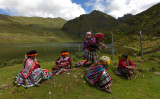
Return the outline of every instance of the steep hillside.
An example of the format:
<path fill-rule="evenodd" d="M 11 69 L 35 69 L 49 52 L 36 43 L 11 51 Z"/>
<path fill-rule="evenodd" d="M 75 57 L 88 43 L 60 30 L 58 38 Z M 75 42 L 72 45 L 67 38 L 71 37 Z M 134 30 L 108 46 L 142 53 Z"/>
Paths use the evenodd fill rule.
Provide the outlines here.
<path fill-rule="evenodd" d="M 92 33 L 102 32 L 104 33 L 108 33 L 106 32 L 110 31 L 120 23 L 114 18 L 102 12 L 96 10 L 94 11 L 93 11 L 89 14 L 82 15 L 79 17 L 69 21 L 68 22 L 64 24 L 63 29 L 63 30 L 67 32 L 68 34 L 73 35 L 76 37 L 78 36 L 79 37 L 84 37 L 84 34 L 88 31 L 92 31 Z"/>
<path fill-rule="evenodd" d="M 129 46 L 136 47 L 138 48 L 139 46 L 139 31 L 142 31 L 143 39 L 143 44 L 144 48 L 148 49 L 149 48 L 156 47 L 160 46 L 160 14 L 160 3 L 157 4 L 143 12 L 136 15 L 130 18 L 124 23 L 121 24 L 113 30 L 116 43 Z"/>
<path fill-rule="evenodd" d="M 141 13 L 136 15 L 136 16 L 133 17 L 127 20 L 127 22 L 126 22 L 128 25 L 133 27 L 137 29 L 135 30 L 141 30 L 145 33 L 144 34 L 152 36 L 160 36 L 160 9 L 159 11 L 160 7 L 160 3 L 156 5 Z"/>

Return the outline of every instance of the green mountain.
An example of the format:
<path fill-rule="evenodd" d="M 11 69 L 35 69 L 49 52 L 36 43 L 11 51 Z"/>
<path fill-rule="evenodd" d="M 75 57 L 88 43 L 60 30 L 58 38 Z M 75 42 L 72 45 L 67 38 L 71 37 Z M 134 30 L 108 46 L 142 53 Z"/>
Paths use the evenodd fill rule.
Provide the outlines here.
<path fill-rule="evenodd" d="M 63 19 L 59 18 L 49 18 L 31 17 L 22 17 L 12 16 L 4 15 L 0 14 L 0 43 L 8 43 L 12 42 L 17 43 L 21 42 L 25 43 L 34 42 L 45 42 L 62 41 L 71 41 L 70 37 L 63 31 L 61 30 L 62 26 L 67 22 Z"/>
<path fill-rule="evenodd" d="M 69 21 L 66 21 L 68 22 L 64 24 L 63 29 L 65 31 L 69 34 L 74 36 L 75 37 L 80 37 L 80 38 L 84 37 L 84 36 L 87 31 L 91 31 L 93 33 L 101 32 L 103 33 L 107 33 L 107 32 L 112 30 L 115 27 L 120 24 L 120 22 L 111 16 L 108 15 L 102 12 L 95 10 L 96 11 L 92 11 L 90 14 L 86 14 L 82 15 L 81 16 Z"/>
<path fill-rule="evenodd" d="M 139 32 L 142 31 L 143 43 L 144 48 L 146 49 L 151 48 L 156 46 L 156 47 L 160 46 L 160 13 L 160 3 L 159 3 L 155 5 L 143 12 L 133 16 L 125 21 L 126 22 L 122 23 L 113 30 L 114 36 L 114 41 L 118 44 L 130 46 L 139 48 Z"/>
<path fill-rule="evenodd" d="M 99 11 L 94 11 L 89 14 L 81 15 L 81 16 L 74 19 L 66 22 L 63 27 L 62 29 L 68 33 L 70 35 L 81 38 L 84 38 L 85 33 L 88 31 L 92 31 L 92 33 L 94 33 L 101 32 L 105 34 L 105 38 L 104 42 L 109 43 L 111 43 L 111 32 L 113 32 L 114 36 L 114 40 L 117 44 L 128 45 L 132 45 L 134 42 L 133 48 L 134 46 L 138 47 L 139 39 L 139 31 L 142 31 L 143 37 L 143 39 L 147 45 L 149 41 L 156 41 L 156 42 L 152 42 L 148 45 L 150 46 L 155 44 L 151 44 L 154 43 L 156 44 L 158 40 L 160 35 L 160 3 L 159 3 L 157 4 L 143 12 L 138 14 L 131 17 L 126 18 L 126 20 L 122 22 L 119 21 L 111 16 Z"/>
<path fill-rule="evenodd" d="M 119 21 L 111 16 L 104 13 L 96 10 L 88 14 L 81 15 L 81 16 L 71 20 L 67 21 L 63 19 L 59 18 L 51 18 L 29 17 L 20 17 L 4 15 L 0 15 L 0 43 L 12 42 L 15 43 L 21 42 L 25 43 L 34 42 L 47 42 L 62 41 L 60 42 L 67 41 L 71 41 L 80 40 L 84 38 L 86 32 L 90 30 L 93 34 L 96 33 L 101 32 L 105 34 L 105 37 L 104 42 L 107 43 L 111 43 L 111 31 L 113 32 L 114 36 L 114 42 L 118 44 L 136 47 L 138 48 L 139 46 L 139 31 L 142 31 L 144 46 L 148 47 L 149 46 L 154 47 L 152 46 L 158 45 L 159 47 L 160 27 L 160 2 L 152 7 L 143 12 L 126 19 L 123 21 Z"/>
<path fill-rule="evenodd" d="M 126 33 L 127 35 L 130 34 L 136 34 L 136 32 L 141 30 L 145 35 L 154 36 L 160 36 L 160 9 L 159 11 L 160 7 L 160 3 L 156 5 L 155 5 L 147 10 L 132 17 L 127 20 L 126 19 L 125 25 L 123 24 L 118 27 L 117 26 L 118 31 L 123 31 L 125 27 L 126 31 L 130 31 L 129 32 L 128 34 Z"/>

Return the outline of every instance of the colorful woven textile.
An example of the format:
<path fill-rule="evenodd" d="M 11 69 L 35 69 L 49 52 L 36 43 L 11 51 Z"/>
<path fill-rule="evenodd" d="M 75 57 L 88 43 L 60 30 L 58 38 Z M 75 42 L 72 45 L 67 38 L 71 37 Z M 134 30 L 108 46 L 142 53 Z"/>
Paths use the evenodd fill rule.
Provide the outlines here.
<path fill-rule="evenodd" d="M 83 58 L 89 61 L 91 61 L 98 60 L 98 56 L 96 52 L 97 51 L 90 51 L 87 49 L 86 48 L 83 52 Z"/>
<path fill-rule="evenodd" d="M 94 84 L 99 85 L 97 86 L 101 88 L 110 86 L 112 82 L 111 78 L 107 72 L 105 68 L 101 63 L 96 63 L 98 64 L 95 64 L 88 69 L 86 74 L 86 78 L 88 82 L 92 85 L 96 85 Z"/>
<path fill-rule="evenodd" d="M 26 78 L 23 77 L 21 73 L 20 72 L 16 78 L 16 79 L 15 83 L 18 85 L 20 85 L 24 87 L 31 87 L 37 84 L 43 79 L 49 79 L 51 77 L 51 73 L 46 69 L 45 69 L 38 68 L 34 69 L 30 75 Z"/>
<path fill-rule="evenodd" d="M 105 64 L 109 65 L 111 61 L 111 59 L 107 56 L 102 56 L 99 60 L 104 64 Z"/>
<path fill-rule="evenodd" d="M 75 66 L 75 67 L 79 67 L 83 65 L 86 61 L 84 60 L 81 61 L 76 63 Z"/>

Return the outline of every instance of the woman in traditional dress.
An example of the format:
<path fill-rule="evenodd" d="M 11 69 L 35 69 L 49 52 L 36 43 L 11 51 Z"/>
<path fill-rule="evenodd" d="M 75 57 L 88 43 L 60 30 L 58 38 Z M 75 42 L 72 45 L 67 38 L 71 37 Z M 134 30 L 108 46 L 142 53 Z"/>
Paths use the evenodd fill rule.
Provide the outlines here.
<path fill-rule="evenodd" d="M 85 66 L 87 62 L 90 61 L 91 61 L 91 64 L 95 63 L 95 61 L 96 63 L 98 59 L 97 52 L 96 53 L 97 49 L 100 50 L 102 49 L 99 47 L 100 45 L 106 49 L 107 49 L 107 45 L 106 47 L 103 43 L 100 42 L 104 37 L 103 33 L 98 33 L 96 34 L 95 34 L 94 38 L 92 38 L 86 43 L 85 44 L 83 48 L 84 52 L 83 54 L 83 58 L 87 60 L 86 61 L 84 64 Z"/>
<path fill-rule="evenodd" d="M 49 70 L 45 69 L 41 69 L 40 66 L 41 65 L 37 62 L 36 58 L 36 54 L 37 56 L 38 54 L 36 50 L 34 50 L 27 52 L 27 54 L 25 56 L 24 66 L 23 66 L 22 70 L 18 75 L 16 78 L 15 84 L 16 83 L 19 87 L 20 85 L 26 88 L 33 86 L 39 86 L 39 82 L 44 79 L 49 79 L 51 76 L 51 72 L 50 74 Z"/>
<path fill-rule="evenodd" d="M 63 72 L 69 72 L 72 65 L 72 61 L 71 58 L 68 57 L 69 53 L 68 51 L 62 51 L 59 58 L 58 58 L 56 62 L 56 66 L 53 67 L 52 70 L 53 75 L 58 75 Z"/>
<path fill-rule="evenodd" d="M 102 56 L 97 63 L 94 64 L 90 66 L 88 70 L 87 69 L 86 77 L 87 81 L 92 85 L 94 85 L 99 89 L 103 90 L 109 93 L 113 92 L 112 91 L 110 88 L 110 87 L 112 83 L 112 82 L 111 78 L 107 72 L 108 66 L 109 65 L 111 61 L 109 57 L 105 56 Z"/>
<path fill-rule="evenodd" d="M 134 72 L 135 67 L 131 60 L 129 58 L 128 60 L 128 55 L 127 54 L 123 54 L 120 60 L 119 59 L 119 63 L 118 67 L 115 71 L 116 74 L 119 75 L 125 76 L 127 79 L 132 79 L 132 77 L 130 77 L 134 74 L 133 70 Z"/>

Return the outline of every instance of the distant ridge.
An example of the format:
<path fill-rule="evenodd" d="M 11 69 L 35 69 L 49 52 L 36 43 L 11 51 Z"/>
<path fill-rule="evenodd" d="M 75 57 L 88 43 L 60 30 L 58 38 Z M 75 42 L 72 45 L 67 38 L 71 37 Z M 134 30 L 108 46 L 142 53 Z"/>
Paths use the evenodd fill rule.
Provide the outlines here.
<path fill-rule="evenodd" d="M 65 30 L 68 34 L 80 37 L 84 37 L 84 35 L 87 31 L 91 31 L 93 33 L 101 32 L 105 33 L 106 31 L 110 31 L 118 25 L 120 24 L 120 22 L 111 16 L 104 13 L 100 11 L 96 10 L 93 11 L 89 14 L 85 14 L 72 20 L 66 21 L 68 22 L 64 24 L 63 28 L 64 32 Z"/>

